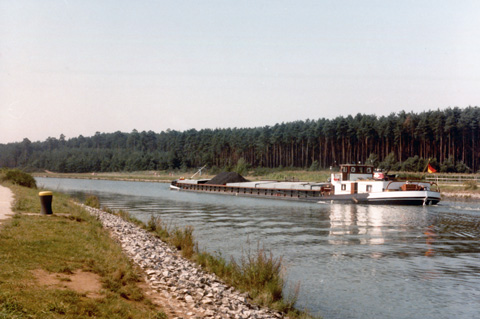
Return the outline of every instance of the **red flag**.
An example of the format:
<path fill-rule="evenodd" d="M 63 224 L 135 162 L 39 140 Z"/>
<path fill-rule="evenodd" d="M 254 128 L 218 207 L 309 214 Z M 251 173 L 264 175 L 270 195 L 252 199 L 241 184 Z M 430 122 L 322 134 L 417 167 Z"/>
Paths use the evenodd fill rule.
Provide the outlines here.
<path fill-rule="evenodd" d="M 434 169 L 428 162 L 428 173 L 436 173 L 437 171 L 438 170 Z"/>

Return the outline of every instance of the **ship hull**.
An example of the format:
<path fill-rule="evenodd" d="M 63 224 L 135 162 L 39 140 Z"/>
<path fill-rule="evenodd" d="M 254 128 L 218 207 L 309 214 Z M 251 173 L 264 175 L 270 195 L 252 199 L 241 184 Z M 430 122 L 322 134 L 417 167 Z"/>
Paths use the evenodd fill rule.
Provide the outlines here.
<path fill-rule="evenodd" d="M 241 187 L 237 186 L 233 187 L 222 185 L 202 185 L 180 184 L 176 184 L 169 187 L 173 190 L 202 193 L 249 197 L 276 199 L 317 203 L 334 203 L 357 204 L 380 205 L 436 205 L 441 199 L 440 193 L 432 191 L 399 191 L 371 193 L 336 195 L 319 191 L 305 190 L 267 189 L 253 189 L 249 187 Z"/>

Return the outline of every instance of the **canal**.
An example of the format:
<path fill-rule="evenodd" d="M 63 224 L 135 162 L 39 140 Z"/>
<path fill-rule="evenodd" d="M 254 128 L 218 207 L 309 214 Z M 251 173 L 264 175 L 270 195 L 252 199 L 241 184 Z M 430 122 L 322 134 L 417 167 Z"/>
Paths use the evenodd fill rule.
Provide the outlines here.
<path fill-rule="evenodd" d="M 152 216 L 158 216 L 167 224 L 180 226 L 191 225 L 195 228 L 194 235 L 201 248 L 225 256 L 239 258 L 247 249 L 255 250 L 259 244 L 272 252 L 276 256 L 283 256 L 287 278 L 287 290 L 300 283 L 300 291 L 297 306 L 327 318 L 475 318 L 480 312 L 480 203 L 444 201 L 438 205 L 425 207 L 311 204 L 265 199 L 170 191 L 167 184 L 73 179 L 37 178 L 37 184 L 54 191 L 66 192 L 82 200 L 89 194 L 98 195 L 102 206 L 127 210 L 140 220 L 147 221 Z"/>

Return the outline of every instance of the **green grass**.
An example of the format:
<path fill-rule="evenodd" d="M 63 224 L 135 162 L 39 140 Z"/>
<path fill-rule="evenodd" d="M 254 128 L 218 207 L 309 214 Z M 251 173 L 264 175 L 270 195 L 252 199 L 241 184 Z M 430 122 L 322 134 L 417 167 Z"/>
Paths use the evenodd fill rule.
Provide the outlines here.
<path fill-rule="evenodd" d="M 13 185 L 9 185 L 15 195 L 14 207 L 17 214 L 11 219 L 4 221 L 0 233 L 0 318 L 160 318 L 165 314 L 152 304 L 144 295 L 138 284 L 140 280 L 140 273 L 122 252 L 120 247 L 111 239 L 98 221 L 64 195 L 55 193 L 53 199 L 53 215 L 29 215 L 25 213 L 40 213 L 38 191 Z M 54 287 L 38 285 L 33 270 L 42 270 L 55 274 L 70 274 L 77 270 L 89 271 L 99 275 L 102 283 L 101 297 L 97 300 L 69 289 L 63 290 Z"/>

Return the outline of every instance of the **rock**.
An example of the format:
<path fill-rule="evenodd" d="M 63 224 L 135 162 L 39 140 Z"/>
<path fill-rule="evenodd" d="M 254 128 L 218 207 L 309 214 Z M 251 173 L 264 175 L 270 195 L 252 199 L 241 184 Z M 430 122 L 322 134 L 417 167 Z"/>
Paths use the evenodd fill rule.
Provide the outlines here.
<path fill-rule="evenodd" d="M 209 298 L 203 298 L 201 301 L 202 304 L 213 304 L 213 300 Z"/>
<path fill-rule="evenodd" d="M 215 314 L 215 312 L 213 310 L 209 309 L 205 311 L 204 314 L 206 316 L 214 316 Z"/>

